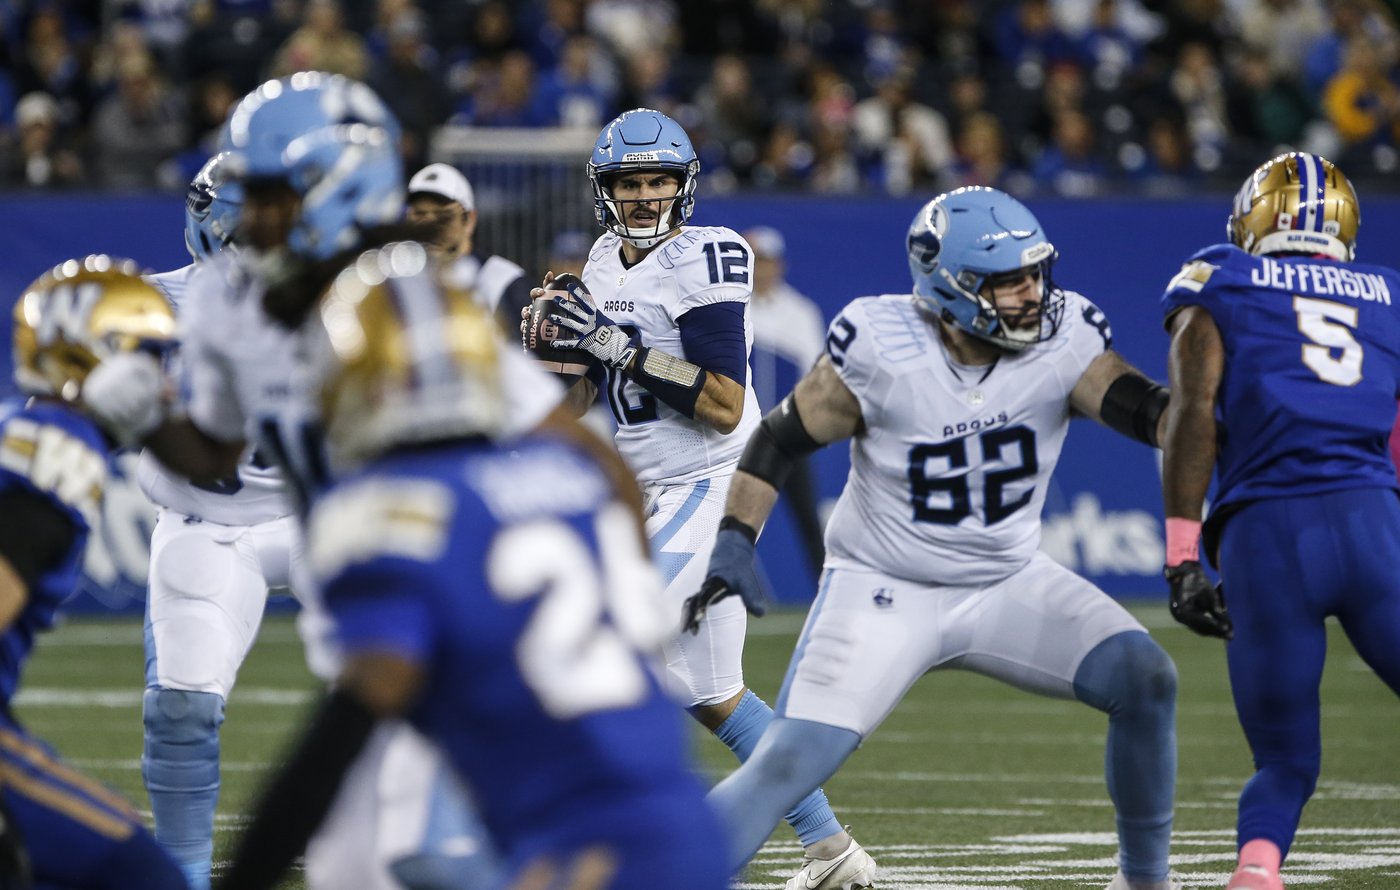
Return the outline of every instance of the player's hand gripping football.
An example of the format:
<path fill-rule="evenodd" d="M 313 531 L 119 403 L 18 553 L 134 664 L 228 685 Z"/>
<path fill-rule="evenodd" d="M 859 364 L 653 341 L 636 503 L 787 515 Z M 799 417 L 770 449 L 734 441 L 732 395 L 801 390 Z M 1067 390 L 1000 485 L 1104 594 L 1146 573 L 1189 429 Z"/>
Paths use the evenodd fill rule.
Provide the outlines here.
<path fill-rule="evenodd" d="M 549 319 L 561 327 L 574 331 L 577 337 L 557 340 L 552 344 L 557 348 L 566 349 L 579 349 L 592 355 L 608 366 L 620 370 L 626 367 L 637 350 L 637 344 L 615 323 L 589 302 L 585 300 L 554 297 L 555 309 L 549 312 Z"/>
<path fill-rule="evenodd" d="M 684 604 L 684 630 L 693 634 L 698 633 L 700 622 L 709 606 L 731 595 L 738 594 L 749 612 L 758 617 L 766 613 L 768 602 L 755 568 L 755 544 L 741 531 L 731 528 L 722 528 L 718 533 L 710 559 L 705 580 L 699 592 L 688 598 Z"/>
<path fill-rule="evenodd" d="M 1221 588 L 1211 583 L 1199 561 L 1187 560 L 1177 565 L 1164 567 L 1164 575 L 1170 586 L 1169 608 L 1173 618 L 1201 635 L 1229 639 L 1233 638 L 1233 627 L 1226 608 Z"/>

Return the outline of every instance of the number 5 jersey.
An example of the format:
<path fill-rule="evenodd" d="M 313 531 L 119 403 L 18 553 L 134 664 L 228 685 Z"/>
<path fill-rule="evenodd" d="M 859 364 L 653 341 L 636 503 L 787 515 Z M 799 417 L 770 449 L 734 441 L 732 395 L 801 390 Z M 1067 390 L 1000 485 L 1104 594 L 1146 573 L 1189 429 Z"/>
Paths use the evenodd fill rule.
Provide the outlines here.
<path fill-rule="evenodd" d="M 1216 419 L 1219 425 L 1218 486 L 1212 518 L 1250 500 L 1314 494 L 1365 487 L 1396 487 L 1397 481 L 1387 448 L 1400 392 L 1400 308 L 1391 303 L 1400 292 L 1400 274 L 1387 268 L 1302 256 L 1257 257 L 1229 245 L 1215 245 L 1194 255 L 1168 286 L 1162 300 L 1168 318 L 1185 306 L 1199 305 L 1211 314 L 1224 343 L 1225 365 L 1217 397 Z"/>

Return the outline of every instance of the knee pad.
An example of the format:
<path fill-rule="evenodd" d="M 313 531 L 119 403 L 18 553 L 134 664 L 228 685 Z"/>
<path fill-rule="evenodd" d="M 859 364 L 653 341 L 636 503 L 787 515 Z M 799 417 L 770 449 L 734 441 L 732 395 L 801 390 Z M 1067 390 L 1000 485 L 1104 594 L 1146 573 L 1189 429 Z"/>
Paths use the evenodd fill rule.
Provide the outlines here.
<path fill-rule="evenodd" d="M 218 731 L 224 716 L 224 699 L 217 694 L 152 687 L 146 690 L 143 699 L 143 721 L 145 728 L 145 741 L 142 771 L 148 789 L 154 792 L 167 791 L 195 792 L 217 789 L 219 782 L 219 748 Z"/>
<path fill-rule="evenodd" d="M 224 718 L 224 698 L 214 693 L 150 687 L 143 694 L 143 721 L 148 736 L 165 743 L 179 745 L 195 745 L 212 739 L 217 740 L 217 735 Z"/>
<path fill-rule="evenodd" d="M 1085 657 L 1075 675 L 1074 686 L 1076 697 L 1095 708 L 1110 714 L 1118 713 L 1127 708 L 1174 708 L 1177 689 L 1177 671 L 1170 657 L 1145 631 L 1125 631 L 1104 640 Z"/>

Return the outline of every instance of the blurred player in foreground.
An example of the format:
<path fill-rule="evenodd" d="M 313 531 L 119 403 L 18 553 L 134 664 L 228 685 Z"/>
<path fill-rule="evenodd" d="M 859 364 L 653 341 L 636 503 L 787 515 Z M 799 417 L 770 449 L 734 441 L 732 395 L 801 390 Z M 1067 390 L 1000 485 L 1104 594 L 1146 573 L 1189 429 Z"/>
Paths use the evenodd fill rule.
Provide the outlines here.
<path fill-rule="evenodd" d="M 404 717 L 439 746 L 474 790 L 481 814 L 508 867 L 500 887 L 719 890 L 726 885 L 723 864 L 711 851 L 723 841 L 698 779 L 686 769 L 683 714 L 662 692 L 646 663 L 670 628 L 658 597 L 660 582 L 625 507 L 610 498 L 609 483 L 592 458 L 566 442 L 542 435 L 516 440 L 508 449 L 493 443 L 507 417 L 495 321 L 467 292 L 448 287 L 417 245 L 396 244 L 363 255 L 339 277 L 304 331 L 307 352 L 317 356 L 330 458 L 348 474 L 319 499 L 309 521 L 309 555 L 345 657 L 332 692 L 261 803 L 227 877 L 230 886 L 270 887 L 300 849 L 377 719 Z"/>
<path fill-rule="evenodd" d="M 1257 770 L 1240 795 L 1237 828 L 1239 863 L 1227 886 L 1233 890 L 1280 890 L 1280 869 L 1321 769 L 1319 687 L 1325 660 L 1328 615 L 1337 617 L 1361 658 L 1400 695 L 1400 516 L 1396 472 L 1387 450 L 1400 385 L 1400 275 L 1390 268 L 1353 263 L 1360 216 L 1351 182 L 1329 161 L 1315 155 L 1291 152 L 1263 164 L 1243 183 L 1226 227 L 1229 241 L 1193 255 L 1162 297 L 1172 341 L 1169 365 L 1173 393 L 1164 443 L 1164 491 L 1167 520 L 1167 576 L 1174 616 L 1201 634 L 1224 637 L 1232 693 Z M 1199 559 L 1202 508 L 1213 471 L 1219 484 L 1204 531 L 1207 557 L 1220 569 L 1224 595 L 1207 580 Z"/>
<path fill-rule="evenodd" d="M 664 596 L 673 616 L 700 583 L 739 453 L 761 416 L 747 373 L 752 330 L 745 313 L 752 289 L 753 262 L 750 248 L 737 232 L 720 226 L 689 226 L 700 163 L 683 128 L 664 113 L 637 108 L 618 117 L 601 131 L 587 167 L 594 188 L 596 221 L 606 230 L 594 245 L 582 276 L 591 297 L 557 301 L 551 318 L 574 337 L 553 345 L 578 350 L 594 360 L 591 375 L 574 385 L 572 405 L 580 412 L 602 391 L 618 425 L 615 443 L 643 487 L 651 549 L 667 582 Z M 697 719 L 744 761 L 773 716 L 772 708 L 745 686 L 741 662 L 747 619 L 742 604 L 731 601 L 709 613 L 696 634 L 671 638 L 665 650 L 672 687 Z M 821 790 L 815 790 L 786 815 L 806 850 L 803 870 L 788 886 L 802 890 L 871 885 L 876 864 L 840 825 Z"/>
<path fill-rule="evenodd" d="M 282 472 L 295 507 L 304 512 L 332 478 L 316 401 L 296 332 L 330 280 L 363 248 L 408 236 L 427 237 L 423 227 L 403 225 L 403 183 L 397 123 L 378 97 L 362 84 L 334 75 L 307 71 L 265 84 L 239 101 L 224 128 L 223 146 L 245 194 L 236 256 L 226 251 L 198 265 L 190 283 L 192 298 L 182 318 L 182 361 L 190 395 L 182 413 L 173 413 L 161 394 L 160 369 L 137 359 L 88 378 L 83 398 L 119 440 L 144 443 L 173 471 L 202 483 L 228 479 L 251 443 Z M 307 857 L 307 884 L 314 888 L 455 887 L 473 858 L 481 872 L 489 871 L 456 788 L 438 754 L 401 723 L 377 734 Z M 606 455 L 607 449 L 559 408 L 560 390 L 524 356 L 511 352 L 500 356 L 511 408 L 503 436 L 546 426 Z M 338 671 L 338 653 L 304 566 L 294 559 L 291 571 L 304 605 L 299 621 L 312 670 L 327 679 Z M 611 479 L 639 512 L 637 490 L 614 455 Z"/>
<path fill-rule="evenodd" d="M 66 767 L 45 743 L 27 733 L 11 712 L 21 672 L 39 632 L 52 628 L 61 602 L 73 592 L 87 541 L 99 514 L 111 443 L 77 403 L 82 383 L 93 367 L 117 355 L 149 352 L 156 361 L 174 345 L 175 319 L 162 294 L 142 279 L 136 264 L 102 255 L 64 262 L 32 283 L 16 303 L 13 315 L 15 382 L 29 400 L 0 405 L 0 699 L 0 799 L 5 807 L 5 836 L 21 838 L 26 856 L 17 858 L 9 848 L 0 853 L 0 887 L 41 887 L 179 890 L 187 886 L 179 868 L 144 829 L 138 813 L 117 794 Z"/>
<path fill-rule="evenodd" d="M 852 437 L 852 473 L 828 525 L 826 570 L 785 680 L 776 718 L 748 762 L 711 792 L 740 865 L 759 849 L 786 808 L 831 776 L 925 672 L 946 668 L 971 670 L 1041 695 L 1077 699 L 1109 715 L 1105 780 L 1118 817 L 1119 867 L 1110 890 L 1166 890 L 1176 764 L 1175 719 L 1176 670 L 1169 657 L 1121 605 L 1038 550 L 1043 502 L 1073 414 L 1088 416 L 1136 440 L 1155 446 L 1166 393 L 1114 352 L 1105 315 L 1082 295 L 1056 288 L 1049 277 L 1056 252 L 1034 215 L 1017 200 L 993 188 L 971 187 L 941 195 L 920 209 L 906 237 L 914 294 L 861 298 L 849 304 L 831 324 L 826 354 L 750 439 L 740 462 L 704 585 L 686 606 L 691 625 L 708 604 L 735 593 L 759 614 L 765 608 L 753 567 L 754 544 L 794 458 Z"/>
<path fill-rule="evenodd" d="M 147 602 L 146 689 L 143 699 L 144 744 L 141 774 L 151 802 L 157 839 L 181 865 L 192 890 L 209 888 L 216 808 L 220 785 L 220 726 L 238 671 L 256 637 L 270 589 L 290 587 L 292 562 L 300 558 L 300 531 L 279 472 L 257 457 L 242 460 L 232 478 L 197 484 L 169 472 L 150 451 L 142 451 L 136 474 L 143 493 L 159 510 L 152 538 Z M 185 243 L 196 263 L 149 278 L 179 313 L 195 265 L 231 246 L 243 202 L 242 187 L 228 175 L 226 152 L 211 158 L 191 183 L 186 198 Z"/>

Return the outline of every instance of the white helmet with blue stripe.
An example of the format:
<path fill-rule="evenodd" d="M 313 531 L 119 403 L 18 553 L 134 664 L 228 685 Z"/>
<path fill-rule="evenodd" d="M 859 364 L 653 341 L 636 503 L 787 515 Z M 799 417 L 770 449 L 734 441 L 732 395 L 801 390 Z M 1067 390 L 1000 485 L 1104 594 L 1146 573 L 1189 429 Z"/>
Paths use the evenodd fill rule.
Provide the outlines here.
<path fill-rule="evenodd" d="M 687 134 L 677 122 L 663 113 L 651 109 L 639 108 L 623 113 L 602 129 L 587 165 L 587 173 L 593 185 L 595 217 L 600 225 L 642 250 L 654 246 L 688 221 L 693 211 L 699 161 Z M 636 171 L 663 171 L 675 175 L 680 183 L 677 197 L 666 211 L 661 213 L 654 226 L 633 229 L 626 225 L 627 214 L 624 205 L 639 202 L 616 200 L 612 193 L 612 182 L 618 175 Z"/>
<path fill-rule="evenodd" d="M 363 228 L 395 222 L 402 214 L 404 197 L 402 164 L 399 154 L 400 126 L 391 112 L 370 88 L 346 77 L 317 72 L 303 72 L 266 83 L 244 97 L 231 113 L 220 138 L 232 174 L 243 182 L 275 180 L 287 183 L 303 200 L 287 244 L 295 254 L 321 260 L 355 244 Z"/>
<path fill-rule="evenodd" d="M 1034 214 L 1018 200 L 996 189 L 973 185 L 940 195 L 919 209 L 909 229 L 906 244 L 915 295 L 936 315 L 952 326 L 1014 352 L 1051 337 L 1057 329 L 1064 309 L 1064 295 L 1051 284 L 1050 272 L 1057 253 Z M 990 278 L 1025 270 L 1037 273 L 1041 291 L 1038 324 L 1027 327 L 1006 322 L 984 289 Z"/>

